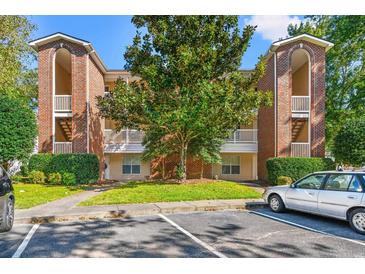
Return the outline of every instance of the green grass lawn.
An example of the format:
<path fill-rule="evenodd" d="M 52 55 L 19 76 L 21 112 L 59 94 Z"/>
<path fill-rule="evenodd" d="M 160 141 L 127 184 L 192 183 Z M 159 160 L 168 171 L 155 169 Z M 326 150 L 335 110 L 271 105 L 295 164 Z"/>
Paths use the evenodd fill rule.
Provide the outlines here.
<path fill-rule="evenodd" d="M 35 184 L 30 184 L 16 183 L 18 184 L 13 184 L 15 197 L 15 206 L 19 209 L 23 209 L 32 207 L 66 197 L 70 195 L 78 193 L 82 191 L 82 188 L 78 187 L 55 186 Z"/>
<path fill-rule="evenodd" d="M 100 205 L 121 204 L 142 203 L 161 202 L 184 201 L 201 200 L 226 199 L 260 198 L 261 194 L 252 188 L 234 182 L 222 181 L 194 183 L 185 184 L 158 182 L 130 182 L 125 185 L 119 187 L 105 192 L 80 203 L 79 205 L 86 206 Z"/>

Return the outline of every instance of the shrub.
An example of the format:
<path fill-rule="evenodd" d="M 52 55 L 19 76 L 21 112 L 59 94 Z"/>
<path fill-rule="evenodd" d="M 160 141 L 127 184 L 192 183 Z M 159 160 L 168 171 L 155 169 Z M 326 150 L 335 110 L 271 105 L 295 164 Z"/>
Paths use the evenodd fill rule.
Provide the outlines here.
<path fill-rule="evenodd" d="M 28 167 L 29 171 L 37 170 L 42 171 L 47 174 L 47 168 L 52 159 L 53 155 L 49 153 L 38 153 L 40 154 L 35 154 L 30 157 Z"/>
<path fill-rule="evenodd" d="M 31 157 L 29 163 L 29 169 L 33 170 L 37 169 L 42 171 L 48 175 L 52 173 L 74 173 L 77 182 L 82 184 L 93 183 L 97 181 L 99 177 L 99 160 L 95 154 L 58 154 L 54 155 L 45 153 L 39 153 L 41 154 L 36 154 Z"/>
<path fill-rule="evenodd" d="M 13 183 L 22 182 L 26 182 L 30 179 L 28 177 L 20 175 L 13 175 L 11 178 L 11 181 L 12 179 Z"/>
<path fill-rule="evenodd" d="M 364 136 L 365 128 L 365 116 L 359 118 L 346 121 L 340 129 L 334 139 L 334 146 L 333 151 L 336 161 L 339 162 L 357 167 L 362 167 L 365 163 L 365 140 Z"/>
<path fill-rule="evenodd" d="M 289 185 L 293 182 L 292 178 L 285 176 L 279 176 L 277 179 L 276 184 L 279 185 Z"/>
<path fill-rule="evenodd" d="M 62 177 L 60 173 L 56 172 L 54 173 L 50 173 L 48 176 L 48 182 L 51 184 L 61 184 L 62 182 Z"/>
<path fill-rule="evenodd" d="M 67 172 L 64 172 L 62 175 L 62 182 L 63 184 L 68 186 L 72 186 L 77 184 L 77 182 L 75 174 Z"/>
<path fill-rule="evenodd" d="M 335 170 L 335 163 L 331 159 L 327 158 L 317 158 L 313 157 L 307 158 L 303 157 L 299 158 L 289 157 L 286 158 L 282 157 L 278 157 L 274 158 L 267 159 L 266 165 L 268 173 L 268 179 L 271 184 L 276 184 L 277 180 L 279 176 L 285 176 L 290 177 L 294 182 L 310 173 L 318 171 L 331 170 Z"/>
<path fill-rule="evenodd" d="M 176 172 L 176 178 L 179 180 L 183 179 L 184 173 L 183 168 L 179 165 L 178 167 L 177 165 Z"/>
<path fill-rule="evenodd" d="M 37 184 L 44 184 L 46 179 L 44 172 L 35 170 L 34 170 L 29 173 L 28 180 L 30 183 Z"/>

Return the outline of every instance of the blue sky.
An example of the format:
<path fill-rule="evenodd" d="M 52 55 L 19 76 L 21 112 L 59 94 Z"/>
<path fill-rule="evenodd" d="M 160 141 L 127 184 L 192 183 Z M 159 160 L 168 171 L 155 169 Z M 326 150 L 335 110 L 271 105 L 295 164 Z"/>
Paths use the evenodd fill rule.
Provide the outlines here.
<path fill-rule="evenodd" d="M 123 55 L 127 46 L 131 44 L 136 30 L 134 26 L 131 22 L 131 16 L 29 16 L 30 20 L 37 25 L 37 29 L 33 34 L 33 39 L 48 35 L 57 32 L 62 32 L 91 42 L 101 58 L 109 69 L 122 69 L 125 63 Z M 256 16 L 240 16 L 239 23 L 242 28 L 246 23 L 259 26 L 251 41 L 251 45 L 248 49 L 243 57 L 241 69 L 250 69 L 254 67 L 260 55 L 265 53 L 270 46 L 271 42 L 287 36 L 286 28 L 289 23 L 297 23 L 304 18 L 301 16 Z"/>

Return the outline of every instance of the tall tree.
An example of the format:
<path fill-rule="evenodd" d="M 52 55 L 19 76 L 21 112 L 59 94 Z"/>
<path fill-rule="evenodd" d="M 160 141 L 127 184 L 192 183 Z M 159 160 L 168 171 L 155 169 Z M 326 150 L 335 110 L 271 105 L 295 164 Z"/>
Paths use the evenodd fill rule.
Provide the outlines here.
<path fill-rule="evenodd" d="M 365 117 L 363 114 L 361 117 L 348 120 L 342 125 L 334 139 L 334 144 L 333 151 L 337 162 L 340 162 L 358 167 L 361 167 L 365 165 L 365 140 L 364 136 L 365 130 Z"/>
<path fill-rule="evenodd" d="M 271 103 L 271 93 L 256 90 L 257 82 L 264 72 L 264 61 L 261 57 L 255 70 L 248 76 L 238 71 L 242 57 L 256 28 L 248 25 L 242 30 L 238 27 L 238 16 L 134 16 L 132 21 L 138 29 L 132 45 L 128 47 L 125 54 L 126 64 L 125 68 L 141 78 L 129 84 L 119 80 L 115 88 L 107 98 L 98 97 L 98 105 L 103 116 L 115 120 L 118 128 L 129 127 L 145 131 L 145 156 L 154 157 L 159 154 L 167 155 L 176 154 L 180 156 L 180 168 L 182 179 L 186 179 L 186 162 L 188 154 L 207 161 L 215 162 L 220 160 L 219 149 L 224 140 L 240 125 L 249 124 L 254 118 L 259 107 Z"/>
<path fill-rule="evenodd" d="M 28 44 L 32 32 L 35 28 L 35 25 L 30 22 L 26 16 L 16 16 L 0 15 L 0 94 L 7 94 L 27 99 L 30 104 L 34 106 L 37 96 L 37 75 L 35 70 L 29 70 L 30 63 L 35 57 L 34 52 Z"/>
<path fill-rule="evenodd" d="M 16 98 L 5 95 L 0 95 L 0 123 L 1 127 L 0 136 L 0 164 L 2 164 L 6 169 L 11 161 L 18 160 L 23 161 L 29 157 L 33 149 L 37 132 L 36 129 L 36 119 L 35 114 L 27 103 L 20 98 Z"/>
<path fill-rule="evenodd" d="M 290 25 L 288 29 L 289 35 L 295 35 L 303 33 L 309 33 L 330 41 L 334 43 L 334 47 L 327 53 L 326 68 L 326 135 L 328 148 L 331 149 L 335 137 L 338 131 L 347 120 L 355 118 L 364 113 L 365 107 L 365 16 L 306 16 L 306 20 L 299 25 Z"/>

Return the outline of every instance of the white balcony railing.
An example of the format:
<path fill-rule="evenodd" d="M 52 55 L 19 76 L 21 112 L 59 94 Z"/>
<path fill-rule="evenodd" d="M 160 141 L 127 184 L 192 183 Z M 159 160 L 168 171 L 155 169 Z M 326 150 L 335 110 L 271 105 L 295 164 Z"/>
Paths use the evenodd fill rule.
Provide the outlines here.
<path fill-rule="evenodd" d="M 233 132 L 230 138 L 226 139 L 226 143 L 256 143 L 257 141 L 257 129 L 238 129 L 234 132 Z"/>
<path fill-rule="evenodd" d="M 308 143 L 295 143 L 295 142 L 291 144 L 291 156 L 294 157 L 310 157 L 310 144 Z"/>
<path fill-rule="evenodd" d="M 55 154 L 66 153 L 72 153 L 72 142 L 54 142 L 54 152 Z"/>
<path fill-rule="evenodd" d="M 308 96 L 292 96 L 292 112 L 309 112 L 310 108 L 310 97 Z"/>
<path fill-rule="evenodd" d="M 118 132 L 114 130 L 110 129 L 105 129 L 104 132 L 104 143 L 107 144 L 141 144 L 143 139 L 143 132 L 141 131 L 130 129 L 125 129 Z"/>
<path fill-rule="evenodd" d="M 70 111 L 72 110 L 72 106 L 71 102 L 72 96 L 70 95 L 55 95 L 54 100 L 54 110 L 57 111 Z"/>

